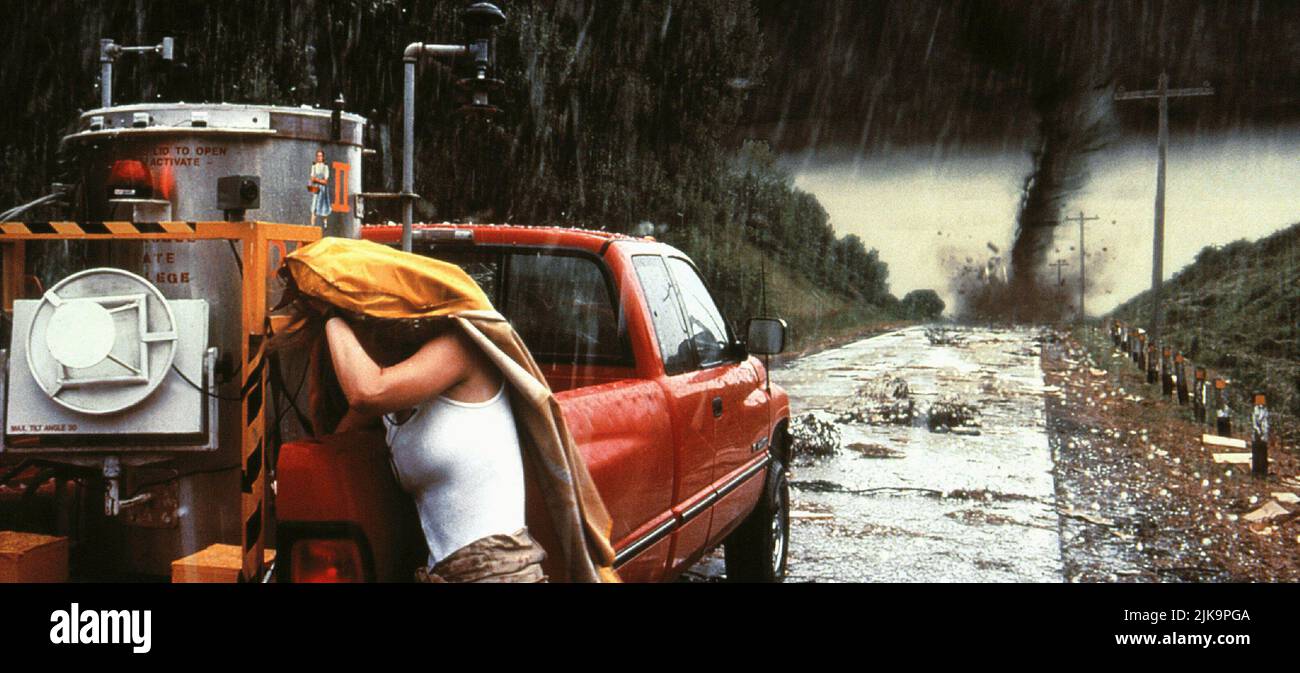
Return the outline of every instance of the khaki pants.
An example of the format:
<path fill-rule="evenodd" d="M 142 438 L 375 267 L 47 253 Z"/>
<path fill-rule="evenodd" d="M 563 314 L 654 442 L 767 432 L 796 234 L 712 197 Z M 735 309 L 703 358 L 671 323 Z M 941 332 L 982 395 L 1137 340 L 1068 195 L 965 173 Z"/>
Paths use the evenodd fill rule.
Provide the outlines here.
<path fill-rule="evenodd" d="M 453 552 L 431 568 L 420 568 L 416 570 L 416 581 L 430 583 L 531 583 L 546 582 L 547 578 L 540 567 L 546 556 L 544 550 L 530 537 L 525 527 L 510 535 L 494 535 L 482 538 Z"/>

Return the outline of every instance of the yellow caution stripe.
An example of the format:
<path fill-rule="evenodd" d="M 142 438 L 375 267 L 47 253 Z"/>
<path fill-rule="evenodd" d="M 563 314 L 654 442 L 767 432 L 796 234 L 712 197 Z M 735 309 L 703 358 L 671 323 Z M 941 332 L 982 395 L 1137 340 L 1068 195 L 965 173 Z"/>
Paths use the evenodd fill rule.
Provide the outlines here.
<path fill-rule="evenodd" d="M 90 222 L 51 221 L 49 222 L 10 222 L 0 223 L 0 235 L 56 235 L 60 236 L 91 235 L 111 235 L 120 236 L 168 234 L 194 234 L 197 226 L 194 222 L 128 222 L 122 221 Z"/>

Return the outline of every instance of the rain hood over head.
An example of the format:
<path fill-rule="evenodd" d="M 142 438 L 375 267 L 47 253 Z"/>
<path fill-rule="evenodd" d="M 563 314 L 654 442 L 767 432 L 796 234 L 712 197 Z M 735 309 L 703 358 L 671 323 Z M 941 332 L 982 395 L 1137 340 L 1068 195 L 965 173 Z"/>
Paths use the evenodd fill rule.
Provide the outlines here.
<path fill-rule="evenodd" d="M 349 312 L 377 318 L 402 319 L 445 317 L 467 310 L 492 310 L 492 305 L 477 283 L 456 265 L 427 257 L 403 252 L 375 242 L 326 236 L 287 255 L 285 265 L 299 292 Z"/>
<path fill-rule="evenodd" d="M 509 322 L 495 310 L 479 286 L 459 266 L 400 251 L 373 242 L 339 238 L 325 238 L 294 251 L 286 257 L 284 271 L 301 294 L 351 312 L 379 318 L 402 319 L 446 317 L 456 324 L 502 373 L 510 384 L 511 400 L 529 481 L 538 485 L 550 520 L 544 523 L 554 537 L 556 548 L 546 549 L 551 556 L 545 567 L 555 581 L 619 581 L 612 568 L 615 554 L 609 540 L 612 521 L 568 429 L 560 407 L 537 364 Z M 530 531 L 539 523 L 529 520 Z"/>

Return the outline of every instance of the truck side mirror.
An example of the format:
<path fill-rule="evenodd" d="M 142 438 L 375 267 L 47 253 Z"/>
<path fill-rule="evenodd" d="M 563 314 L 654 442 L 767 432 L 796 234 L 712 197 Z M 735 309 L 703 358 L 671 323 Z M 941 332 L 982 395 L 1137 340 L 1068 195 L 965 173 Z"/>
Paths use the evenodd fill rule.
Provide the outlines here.
<path fill-rule="evenodd" d="M 787 326 L 784 320 L 777 318 L 765 318 L 752 318 L 748 321 L 746 347 L 749 353 L 764 355 L 773 355 L 784 351 Z"/>

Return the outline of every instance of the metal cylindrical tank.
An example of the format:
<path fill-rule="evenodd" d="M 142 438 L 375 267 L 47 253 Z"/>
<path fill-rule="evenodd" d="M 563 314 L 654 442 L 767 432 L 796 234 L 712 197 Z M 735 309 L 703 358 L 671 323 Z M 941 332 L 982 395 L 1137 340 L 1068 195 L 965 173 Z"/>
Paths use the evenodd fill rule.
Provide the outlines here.
<path fill-rule="evenodd" d="M 327 196 L 331 207 L 325 234 L 355 237 L 359 234 L 360 218 L 354 207 L 354 195 L 361 191 L 362 116 L 320 109 L 246 105 L 177 103 L 132 105 L 87 111 L 80 118 L 78 132 L 64 139 L 77 145 L 86 197 L 86 217 L 92 220 L 110 220 L 114 213 L 112 200 L 143 198 L 169 201 L 173 220 L 222 220 L 224 215 L 217 202 L 217 178 L 229 175 L 258 175 L 261 180 L 261 208 L 248 211 L 247 219 L 296 224 L 310 224 L 313 195 L 307 189 L 316 151 L 323 151 L 329 178 Z M 141 184 L 140 169 L 147 173 L 147 184 Z"/>
<path fill-rule="evenodd" d="M 260 180 L 259 207 L 231 215 L 236 219 L 310 225 L 315 195 L 308 190 L 317 152 L 323 152 L 327 184 L 322 188 L 329 214 L 314 218 L 326 235 L 358 237 L 361 221 L 354 196 L 361 192 L 363 117 L 331 110 L 250 105 L 161 103 L 132 105 L 92 110 L 81 115 L 78 132 L 64 138 L 78 158 L 84 195 L 79 219 L 90 221 L 207 221 L 228 219 L 218 204 L 218 179 L 229 176 L 257 176 Z M 239 540 L 239 471 L 221 468 L 240 462 L 240 403 L 224 400 L 220 403 L 220 450 L 210 455 L 176 456 L 177 471 L 186 475 L 177 480 L 178 522 L 172 529 L 143 528 L 122 524 L 116 533 L 126 551 L 125 571 L 165 574 L 171 561 L 217 540 L 228 542 Z M 290 248 L 273 247 L 267 269 L 244 269 L 241 251 L 225 241 L 174 242 L 114 243 L 112 265 L 138 273 L 156 285 L 168 299 L 204 299 L 210 303 L 210 341 L 237 373 L 241 342 L 241 273 L 254 272 L 268 274 L 268 307 L 278 298 L 283 285 L 273 274 Z M 239 383 L 234 376 L 219 389 L 225 400 L 239 399 Z M 287 363 L 295 378 L 302 363 Z"/>

